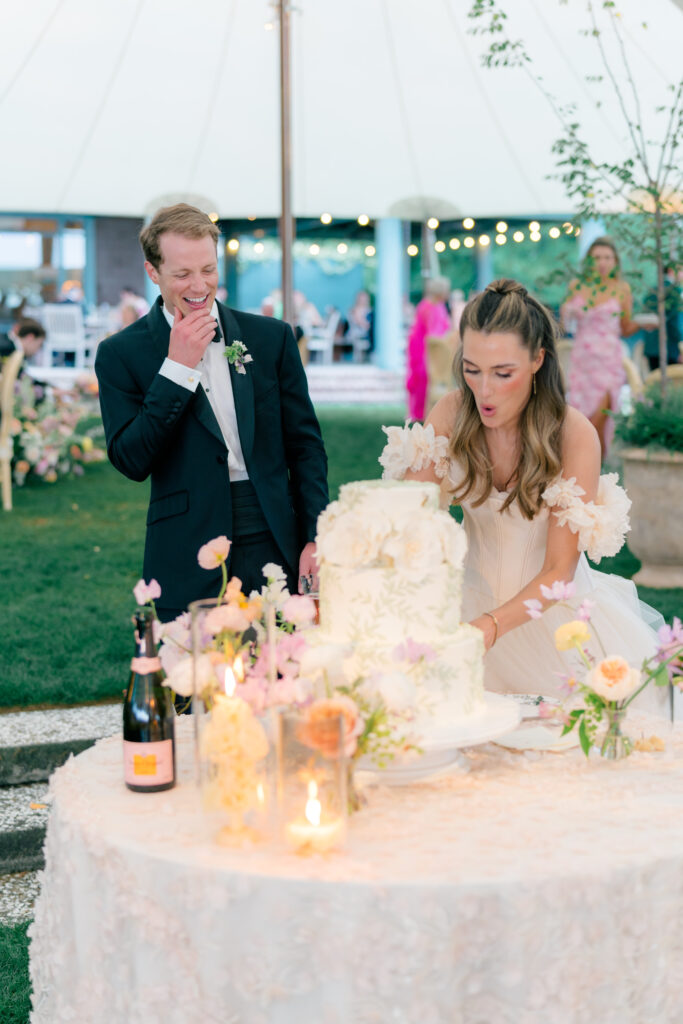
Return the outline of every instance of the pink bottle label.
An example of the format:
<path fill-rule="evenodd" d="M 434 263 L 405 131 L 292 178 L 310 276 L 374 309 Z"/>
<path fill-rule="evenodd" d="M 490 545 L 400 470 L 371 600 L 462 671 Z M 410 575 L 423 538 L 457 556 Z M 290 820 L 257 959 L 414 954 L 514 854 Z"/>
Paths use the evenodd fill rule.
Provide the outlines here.
<path fill-rule="evenodd" d="M 124 779 L 126 783 L 138 786 L 153 786 L 162 785 L 173 781 L 173 741 L 169 739 L 164 741 L 152 742 L 141 742 L 123 741 L 124 755 Z"/>
<path fill-rule="evenodd" d="M 131 670 L 136 673 L 141 674 L 146 674 L 155 672 L 161 670 L 161 663 L 159 657 L 154 657 L 150 658 L 144 657 L 134 657 L 131 662 Z"/>

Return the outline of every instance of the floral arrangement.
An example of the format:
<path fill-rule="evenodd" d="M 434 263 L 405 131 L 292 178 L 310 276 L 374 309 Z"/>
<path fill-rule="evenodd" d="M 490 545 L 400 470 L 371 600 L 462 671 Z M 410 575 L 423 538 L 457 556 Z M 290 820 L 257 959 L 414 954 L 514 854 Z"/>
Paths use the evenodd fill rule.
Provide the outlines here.
<path fill-rule="evenodd" d="M 222 571 L 222 584 L 214 606 L 202 619 L 201 653 L 193 661 L 190 612 L 185 612 L 169 623 L 157 624 L 161 663 L 166 675 L 165 683 L 179 695 L 188 698 L 193 694 L 193 682 L 205 706 L 225 717 L 225 698 L 239 697 L 257 716 L 270 707 L 299 709 L 307 738 L 320 750 L 331 733 L 324 726 L 334 715 L 344 717 L 344 751 L 324 751 L 334 757 L 342 753 L 351 760 L 370 753 L 380 765 L 400 750 L 413 749 L 409 736 L 411 715 L 395 691 L 406 684 L 402 674 L 393 687 L 389 676 L 378 680 L 346 679 L 342 661 L 348 652 L 345 646 L 320 642 L 315 619 L 318 611 L 312 597 L 288 593 L 284 571 L 272 562 L 262 568 L 267 582 L 261 591 L 245 595 L 238 577 L 228 579 L 226 565 L 231 543 L 226 537 L 219 537 L 200 547 L 197 558 L 202 569 Z M 139 604 L 153 604 L 162 592 L 157 582 L 140 580 L 133 591 Z"/>
<path fill-rule="evenodd" d="M 25 375 L 17 380 L 15 387 L 15 413 L 11 426 L 13 441 L 13 478 L 17 486 L 22 486 L 29 477 L 41 479 L 48 483 L 54 483 L 60 477 L 70 475 L 83 475 L 85 464 L 105 460 L 106 454 L 96 443 L 103 435 L 96 398 L 89 400 L 81 389 L 67 392 L 50 388 L 44 389 Z M 98 418 L 98 422 L 87 422 L 95 413 Z"/>
<path fill-rule="evenodd" d="M 631 750 L 630 740 L 621 734 L 621 722 L 629 705 L 648 685 L 667 686 L 670 682 L 683 688 L 683 627 L 679 618 L 674 618 L 672 626 L 664 625 L 658 630 L 658 649 L 637 668 L 619 654 L 606 654 L 596 630 L 589 625 L 594 604 L 585 598 L 576 612 L 567 602 L 574 596 L 575 584 L 556 581 L 551 587 L 541 586 L 541 595 L 553 605 L 564 607 L 577 616 L 555 629 L 555 646 L 561 652 L 577 651 L 584 673 L 580 679 L 570 675 L 563 680 L 561 691 L 568 705 L 554 708 L 546 704 L 539 705 L 542 718 L 559 718 L 564 726 L 562 736 L 577 728 L 581 748 L 587 757 L 604 718 L 606 729 L 600 750 L 603 756 L 615 758 L 627 755 Z M 544 607 L 539 599 L 524 601 L 530 618 L 540 618 Z M 604 657 L 597 659 L 586 646 L 593 636 L 596 640 Z M 578 696 L 581 706 L 569 706 L 575 703 Z"/>

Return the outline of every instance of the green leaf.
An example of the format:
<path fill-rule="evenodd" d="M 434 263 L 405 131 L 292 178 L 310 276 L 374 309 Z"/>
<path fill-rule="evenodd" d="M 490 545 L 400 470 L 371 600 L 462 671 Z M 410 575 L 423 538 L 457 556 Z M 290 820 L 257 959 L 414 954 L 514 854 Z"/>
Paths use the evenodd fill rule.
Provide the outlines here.
<path fill-rule="evenodd" d="M 585 718 L 581 721 L 579 728 L 579 736 L 581 747 L 586 757 L 589 756 L 591 745 L 591 740 L 586 727 L 586 721 Z"/>

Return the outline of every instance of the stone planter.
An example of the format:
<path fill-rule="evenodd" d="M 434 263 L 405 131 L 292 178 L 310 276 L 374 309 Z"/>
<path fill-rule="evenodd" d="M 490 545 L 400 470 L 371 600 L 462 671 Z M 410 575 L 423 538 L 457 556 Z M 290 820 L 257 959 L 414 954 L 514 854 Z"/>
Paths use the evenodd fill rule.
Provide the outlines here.
<path fill-rule="evenodd" d="M 681 523 L 683 504 L 683 453 L 630 448 L 622 450 L 624 485 L 632 502 L 631 514 L 631 530 L 627 538 L 628 547 L 643 564 L 634 578 L 635 584 L 656 588 L 683 588 L 683 529 Z"/>

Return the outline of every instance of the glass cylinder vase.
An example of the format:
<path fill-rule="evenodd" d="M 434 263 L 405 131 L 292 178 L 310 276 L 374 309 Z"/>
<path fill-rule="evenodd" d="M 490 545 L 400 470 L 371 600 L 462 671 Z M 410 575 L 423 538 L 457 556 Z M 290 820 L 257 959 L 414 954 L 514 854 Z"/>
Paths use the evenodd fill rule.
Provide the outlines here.
<path fill-rule="evenodd" d="M 197 780 L 201 796 L 201 805 L 211 831 L 218 842 L 227 844 L 266 840 L 272 837 L 276 820 L 276 731 L 271 713 L 256 714 L 240 694 L 249 654 L 248 648 L 237 635 L 231 641 L 224 633 L 217 636 L 207 623 L 207 616 L 216 609 L 216 600 L 203 600 L 190 604 L 193 669 L 192 709 L 194 718 Z"/>
<path fill-rule="evenodd" d="M 632 742 L 622 731 L 622 723 L 628 711 L 623 708 L 606 708 L 604 713 L 607 720 L 607 727 L 600 748 L 600 755 L 608 760 L 619 760 L 629 756 L 633 749 Z"/>
<path fill-rule="evenodd" d="M 298 853 L 322 853 L 341 846 L 345 842 L 347 826 L 347 776 L 348 762 L 344 752 L 344 721 L 342 715 L 334 715 L 322 720 L 314 720 L 303 711 L 279 710 L 278 715 L 278 787 L 280 836 L 286 847 Z"/>

